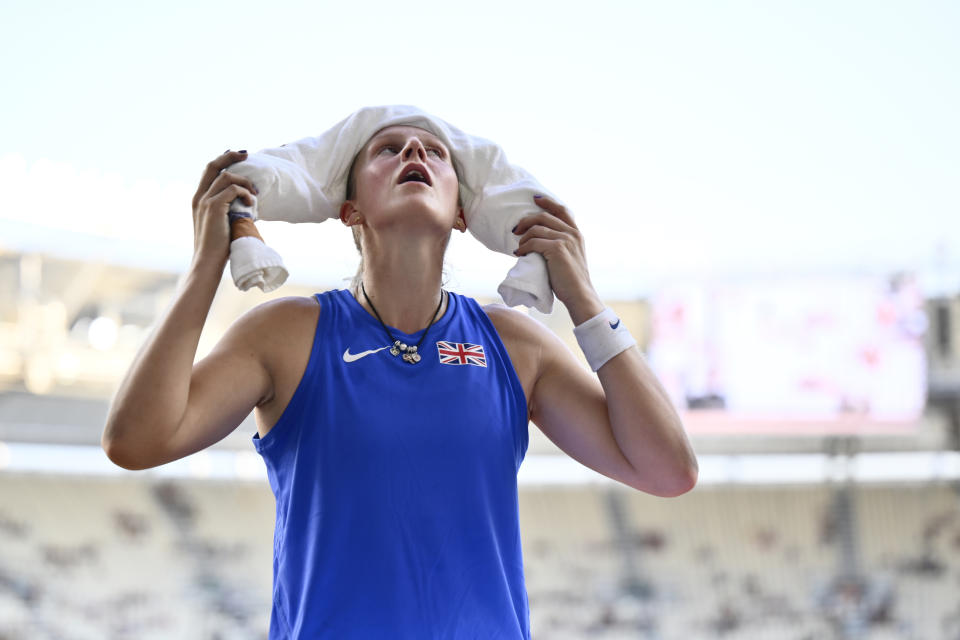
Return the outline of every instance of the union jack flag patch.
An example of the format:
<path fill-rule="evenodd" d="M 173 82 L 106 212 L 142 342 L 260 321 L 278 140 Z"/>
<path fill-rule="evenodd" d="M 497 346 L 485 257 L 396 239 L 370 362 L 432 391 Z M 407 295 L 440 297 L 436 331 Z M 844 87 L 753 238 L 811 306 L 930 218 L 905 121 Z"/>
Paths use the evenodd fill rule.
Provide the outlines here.
<path fill-rule="evenodd" d="M 459 365 L 469 364 L 477 366 L 486 367 L 486 361 L 483 346 L 469 343 L 460 343 L 444 341 L 437 341 L 437 346 L 440 364 Z"/>

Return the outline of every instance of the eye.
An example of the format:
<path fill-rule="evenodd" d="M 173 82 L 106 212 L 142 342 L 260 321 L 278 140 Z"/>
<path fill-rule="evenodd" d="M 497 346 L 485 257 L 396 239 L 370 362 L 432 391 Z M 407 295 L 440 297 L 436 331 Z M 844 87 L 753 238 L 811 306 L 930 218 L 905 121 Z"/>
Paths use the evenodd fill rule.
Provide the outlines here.
<path fill-rule="evenodd" d="M 390 150 L 395 153 L 399 151 L 397 150 L 399 149 L 396 145 L 392 144 L 387 144 L 380 148 L 378 152 L 378 155 L 384 151 L 385 150 Z"/>
<path fill-rule="evenodd" d="M 430 148 L 429 150 L 428 148 L 428 153 L 432 152 L 434 153 L 436 157 L 441 159 L 444 157 L 443 153 L 440 149 L 436 148 Z"/>

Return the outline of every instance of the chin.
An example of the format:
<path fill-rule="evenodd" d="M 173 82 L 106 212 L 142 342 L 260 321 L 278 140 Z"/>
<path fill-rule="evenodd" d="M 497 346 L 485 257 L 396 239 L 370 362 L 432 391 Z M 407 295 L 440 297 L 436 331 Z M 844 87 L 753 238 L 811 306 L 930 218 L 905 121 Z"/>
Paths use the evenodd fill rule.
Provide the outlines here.
<path fill-rule="evenodd" d="M 419 233 L 430 232 L 434 234 L 444 234 L 450 231 L 454 220 L 448 220 L 449 215 L 435 210 L 418 207 L 414 208 L 406 207 L 395 212 L 378 215 L 375 225 L 377 229 L 388 229 L 411 232 L 415 231 Z"/>

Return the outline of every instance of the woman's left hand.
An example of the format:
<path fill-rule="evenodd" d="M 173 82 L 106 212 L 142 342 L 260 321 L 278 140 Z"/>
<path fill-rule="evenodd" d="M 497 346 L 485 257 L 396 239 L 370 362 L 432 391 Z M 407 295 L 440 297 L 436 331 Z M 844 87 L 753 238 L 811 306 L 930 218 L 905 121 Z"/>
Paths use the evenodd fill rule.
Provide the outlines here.
<path fill-rule="evenodd" d="M 544 211 L 523 218 L 513 230 L 514 234 L 521 235 L 516 255 L 523 256 L 531 252 L 541 253 L 546 260 L 551 286 L 558 299 L 567 307 L 575 326 L 602 311 L 604 307 L 591 282 L 587 266 L 583 236 L 565 207 L 546 196 L 533 199 Z"/>

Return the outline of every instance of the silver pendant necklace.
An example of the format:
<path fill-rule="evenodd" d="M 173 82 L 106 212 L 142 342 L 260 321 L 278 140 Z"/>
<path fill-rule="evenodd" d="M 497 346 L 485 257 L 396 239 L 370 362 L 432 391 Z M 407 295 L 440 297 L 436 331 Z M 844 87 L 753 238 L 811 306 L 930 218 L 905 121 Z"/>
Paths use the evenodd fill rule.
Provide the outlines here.
<path fill-rule="evenodd" d="M 443 303 L 445 290 L 441 289 L 441 295 L 440 300 L 430 323 L 424 331 L 419 342 L 415 345 L 408 345 L 395 338 L 382 320 L 374 305 L 367 295 L 365 289 L 364 284 L 361 280 L 361 289 L 364 297 L 392 342 L 390 353 L 394 356 L 402 354 L 402 359 L 411 364 L 416 364 L 422 359 L 417 350 L 423 342 L 431 326 L 436 321 L 436 317 Z"/>

